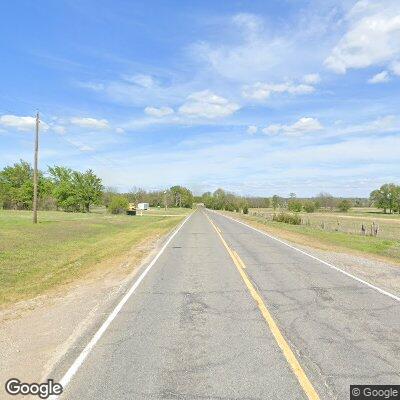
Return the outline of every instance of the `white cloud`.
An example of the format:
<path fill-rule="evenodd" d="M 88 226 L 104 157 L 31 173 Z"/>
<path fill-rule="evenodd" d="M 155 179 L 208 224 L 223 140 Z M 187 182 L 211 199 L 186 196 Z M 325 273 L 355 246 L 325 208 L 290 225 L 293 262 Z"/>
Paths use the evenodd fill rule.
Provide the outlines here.
<path fill-rule="evenodd" d="M 400 117 L 393 115 L 387 115 L 376 118 L 376 119 L 357 124 L 346 124 L 340 120 L 334 121 L 332 125 L 323 127 L 324 130 L 323 135 L 323 139 L 344 138 L 367 137 L 369 136 L 378 137 L 382 134 L 396 133 L 400 131 Z M 265 131 L 265 133 L 273 134 L 271 132 Z M 278 128 L 278 134 L 280 131 Z"/>
<path fill-rule="evenodd" d="M 400 76 L 400 62 L 398 61 L 393 62 L 390 66 L 390 68 L 393 74 L 399 76 Z"/>
<path fill-rule="evenodd" d="M 198 118 L 215 118 L 229 116 L 238 110 L 241 107 L 235 103 L 229 101 L 225 98 L 215 94 L 209 90 L 203 90 L 205 91 L 196 92 L 187 97 L 187 101 L 183 105 L 179 107 L 179 112 L 187 116 Z"/>
<path fill-rule="evenodd" d="M 249 134 L 253 134 L 257 133 L 258 129 L 258 127 L 254 125 L 251 125 L 247 127 L 247 131 L 245 131 Z"/>
<path fill-rule="evenodd" d="M 318 73 L 314 73 L 312 74 L 308 74 L 303 77 L 303 81 L 307 84 L 314 85 L 320 83 L 321 81 L 320 75 Z"/>
<path fill-rule="evenodd" d="M 133 83 L 144 88 L 150 88 L 157 85 L 157 83 L 151 75 L 141 74 L 137 74 L 133 76 L 126 76 L 126 74 L 123 78 L 128 82 Z"/>
<path fill-rule="evenodd" d="M 263 133 L 274 135 L 281 133 L 287 135 L 300 135 L 306 133 L 315 132 L 323 129 L 323 128 L 319 121 L 316 119 L 308 117 L 301 117 L 298 121 L 291 125 L 273 124 L 263 129 Z"/>
<path fill-rule="evenodd" d="M 347 136 L 356 134 L 358 135 L 375 134 L 393 132 L 400 131 L 400 119 L 393 115 L 385 115 L 387 116 L 380 117 L 375 120 L 356 125 L 350 125 L 339 130 L 335 129 L 334 134 L 329 136 Z"/>
<path fill-rule="evenodd" d="M 330 69 L 338 73 L 345 73 L 348 69 L 352 69 L 364 68 L 375 65 L 387 65 L 400 57 L 400 2 L 397 0 L 359 0 L 350 11 L 346 18 L 348 25 L 347 31 L 334 48 L 329 56 L 325 61 L 325 65 Z"/>
<path fill-rule="evenodd" d="M 379 73 L 378 73 L 372 77 L 368 80 L 368 83 L 375 84 L 384 83 L 389 81 L 390 79 L 389 73 L 387 71 L 383 71 Z"/>
<path fill-rule="evenodd" d="M 36 120 L 35 117 L 27 116 L 6 115 L 2 115 L 1 117 L 0 115 L 0 125 L 10 128 L 14 128 L 19 131 L 31 131 L 34 129 Z"/>
<path fill-rule="evenodd" d="M 115 130 L 115 132 L 120 134 L 125 132 L 125 130 L 121 127 L 117 127 Z"/>
<path fill-rule="evenodd" d="M 81 86 L 94 91 L 114 102 L 126 105 L 144 108 L 151 104 L 166 104 L 175 105 L 181 103 L 186 96 L 193 91 L 193 80 L 177 83 L 174 78 L 176 78 L 176 71 L 166 71 L 163 77 L 163 81 L 171 83 L 162 84 L 158 81 L 154 80 L 151 76 L 144 75 L 124 76 L 120 79 L 103 82 L 99 84 L 81 84 Z"/>
<path fill-rule="evenodd" d="M 97 129 L 105 129 L 109 128 L 109 124 L 107 120 L 105 119 L 98 119 L 87 117 L 74 117 L 70 119 L 71 124 L 84 128 Z"/>
<path fill-rule="evenodd" d="M 204 62 L 206 66 L 215 72 L 220 76 L 233 80 L 246 82 L 256 79 L 263 79 L 268 73 L 273 68 L 281 62 L 281 55 L 287 51 L 289 46 L 285 38 L 273 37 L 266 33 L 262 19 L 256 15 L 242 13 L 225 20 L 219 20 L 219 29 L 221 33 L 218 41 L 212 42 L 197 42 L 191 46 L 191 54 L 194 59 Z M 225 31 L 228 36 L 223 36 Z"/>
<path fill-rule="evenodd" d="M 36 118 L 31 116 L 19 116 L 8 114 L 0 116 L 0 126 L 7 128 L 15 129 L 18 131 L 33 131 L 35 128 Z M 48 131 L 49 125 L 40 118 L 40 131 Z"/>
<path fill-rule="evenodd" d="M 144 110 L 146 114 L 147 114 L 154 117 L 158 117 L 158 118 L 173 114 L 174 112 L 174 110 L 172 108 L 168 107 L 162 107 L 158 108 L 154 107 L 146 107 Z"/>
<path fill-rule="evenodd" d="M 300 13 L 288 23 L 272 19 L 268 16 L 257 14 L 242 13 L 229 17 L 216 18 L 212 31 L 217 33 L 214 40 L 198 41 L 190 46 L 190 56 L 205 67 L 207 76 L 213 75 L 216 77 L 229 79 L 231 83 L 238 82 L 247 84 L 260 81 L 276 80 L 283 76 L 300 76 L 321 63 L 321 58 L 326 52 L 326 41 L 332 39 L 328 36 L 336 27 L 343 7 L 334 0 L 325 1 L 314 1 L 302 9 Z"/>
<path fill-rule="evenodd" d="M 370 131 L 381 132 L 389 132 L 393 131 L 400 130 L 400 126 L 399 119 L 397 118 L 393 115 L 388 115 L 377 119 L 373 121 L 369 124 L 367 124 L 367 126 Z"/>
<path fill-rule="evenodd" d="M 316 89 L 312 86 L 307 84 L 297 84 L 287 83 L 277 84 L 263 83 L 259 82 L 252 85 L 247 85 L 243 87 L 242 95 L 246 98 L 257 100 L 264 100 L 268 98 L 271 94 L 276 93 L 287 93 L 296 95 L 313 93 Z"/>

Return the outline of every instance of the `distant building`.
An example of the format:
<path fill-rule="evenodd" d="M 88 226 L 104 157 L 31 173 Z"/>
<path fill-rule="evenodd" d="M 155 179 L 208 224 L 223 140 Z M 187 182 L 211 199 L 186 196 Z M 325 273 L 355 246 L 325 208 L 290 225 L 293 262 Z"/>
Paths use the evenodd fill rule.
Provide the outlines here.
<path fill-rule="evenodd" d="M 137 210 L 148 210 L 149 208 L 149 203 L 138 203 L 137 206 Z"/>

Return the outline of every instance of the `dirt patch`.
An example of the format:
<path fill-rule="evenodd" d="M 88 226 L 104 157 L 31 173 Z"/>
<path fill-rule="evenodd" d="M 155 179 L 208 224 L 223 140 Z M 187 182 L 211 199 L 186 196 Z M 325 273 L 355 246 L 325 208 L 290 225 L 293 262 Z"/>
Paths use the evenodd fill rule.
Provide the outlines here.
<path fill-rule="evenodd" d="M 95 270 L 83 279 L 66 285 L 43 296 L 27 301 L 20 302 L 0 311 L 0 351 L 2 367 L 0 371 L 0 382 L 4 393 L 4 383 L 11 377 L 16 377 L 25 382 L 43 382 L 52 369 L 74 343 L 79 338 L 97 321 L 102 317 L 102 312 L 125 291 L 141 266 L 153 257 L 163 241 L 160 237 L 154 237 L 135 246 L 122 256 L 99 264 Z"/>

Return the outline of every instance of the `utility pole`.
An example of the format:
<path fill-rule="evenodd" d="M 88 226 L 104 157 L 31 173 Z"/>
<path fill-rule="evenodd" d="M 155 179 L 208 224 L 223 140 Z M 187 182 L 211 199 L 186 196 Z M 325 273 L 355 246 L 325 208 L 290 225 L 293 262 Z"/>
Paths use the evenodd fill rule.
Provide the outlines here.
<path fill-rule="evenodd" d="M 36 115 L 35 134 L 34 159 L 33 183 L 33 223 L 37 225 L 37 218 L 38 198 L 38 160 L 39 138 L 39 124 L 40 122 L 39 117 L 39 113 L 38 111 Z"/>
<path fill-rule="evenodd" d="M 164 196 L 164 201 L 165 211 L 167 211 L 167 191 L 165 191 L 163 192 Z"/>

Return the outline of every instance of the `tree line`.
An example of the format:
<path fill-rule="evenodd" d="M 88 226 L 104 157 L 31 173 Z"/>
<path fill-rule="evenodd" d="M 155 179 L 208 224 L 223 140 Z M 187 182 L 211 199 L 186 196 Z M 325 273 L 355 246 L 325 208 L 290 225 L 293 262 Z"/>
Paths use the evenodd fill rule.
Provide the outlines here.
<path fill-rule="evenodd" d="M 44 210 L 61 210 L 69 212 L 89 212 L 91 207 L 97 205 L 104 205 L 112 212 L 125 212 L 128 203 L 148 202 L 152 207 L 192 207 L 194 197 L 190 190 L 182 186 L 173 186 L 167 190 L 149 191 L 135 188 L 126 193 L 119 193 L 111 188 L 105 188 L 101 179 L 90 169 L 84 172 L 77 171 L 63 166 L 53 166 L 44 171 L 39 171 L 38 181 L 39 209 Z M 33 202 L 33 167 L 27 162 L 22 160 L 14 165 L 4 167 L 0 172 L 0 208 L 20 210 L 31 210 Z"/>
<path fill-rule="evenodd" d="M 212 193 L 208 191 L 201 196 L 195 198 L 196 202 L 203 203 L 208 208 L 219 210 L 234 211 L 247 213 L 249 208 L 261 208 L 286 209 L 293 212 L 299 212 L 303 211 L 311 213 L 321 209 L 328 210 L 338 209 L 341 211 L 347 211 L 352 207 L 366 207 L 370 205 L 368 199 L 357 198 L 353 199 L 336 198 L 328 193 L 323 192 L 312 198 L 297 198 L 295 193 L 291 193 L 287 198 L 276 195 L 269 197 L 257 197 L 239 196 L 222 189 L 218 189 Z"/>
<path fill-rule="evenodd" d="M 196 201 L 202 203 L 207 207 L 212 209 L 242 212 L 247 213 L 249 208 L 261 208 L 286 209 L 292 212 L 306 212 L 311 213 L 320 210 L 327 210 L 331 211 L 336 210 L 347 212 L 352 208 L 373 206 L 377 208 L 382 209 L 384 213 L 392 213 L 396 212 L 400 214 L 400 186 L 393 183 L 388 183 L 371 192 L 369 198 L 348 198 L 336 197 L 326 192 L 322 192 L 311 198 L 297 198 L 296 193 L 290 193 L 289 197 L 283 197 L 276 195 L 269 197 L 253 197 L 239 196 L 221 189 L 218 189 L 212 193 L 208 191 L 201 196 L 196 197 Z"/>
<path fill-rule="evenodd" d="M 248 213 L 248 210 L 251 204 L 247 198 L 239 196 L 221 189 L 216 189 L 213 193 L 207 192 L 197 198 L 196 199 L 198 203 L 202 203 L 208 208 L 217 210 L 221 210 L 242 212 L 246 214 Z M 264 203 L 260 202 L 259 204 L 260 206 Z M 267 207 L 267 202 L 263 204 Z"/>
<path fill-rule="evenodd" d="M 400 212 L 400 186 L 393 183 L 384 184 L 378 189 L 371 192 L 369 199 L 358 198 L 350 199 L 335 197 L 328 193 L 323 192 L 312 198 L 298 198 L 293 192 L 286 198 L 275 195 L 270 198 L 266 197 L 258 197 L 240 196 L 222 189 L 204 193 L 200 196 L 194 196 L 190 190 L 182 186 L 176 185 L 164 190 L 147 191 L 140 188 L 134 188 L 125 193 L 120 193 L 116 190 L 111 188 L 104 188 L 102 181 L 91 169 L 84 172 L 76 171 L 63 166 L 53 166 L 44 171 L 39 171 L 39 209 L 46 210 L 61 210 L 75 212 L 88 212 L 93 205 L 104 205 L 112 212 L 123 212 L 129 203 L 147 202 L 152 207 L 184 207 L 191 208 L 194 203 L 202 203 L 207 207 L 211 209 L 233 211 L 248 213 L 249 208 L 267 208 L 280 209 L 284 208 L 294 212 L 313 212 L 321 209 L 347 211 L 353 207 L 366 207 L 373 206 L 382 209 L 384 213 Z M 0 172 L 0 208 L 22 210 L 28 210 L 32 209 L 33 193 L 33 169 L 29 163 L 22 160 L 14 165 L 4 167 Z"/>
<path fill-rule="evenodd" d="M 47 172 L 39 171 L 38 182 L 39 208 L 43 210 L 57 210 L 89 212 L 90 206 L 101 203 L 103 186 L 100 178 L 96 176 L 92 170 L 88 170 L 84 172 L 77 171 L 61 166 L 48 167 Z M 26 210 L 32 209 L 33 197 L 33 169 L 29 163 L 23 160 L 11 166 L 7 166 L 0 171 L 0 206 L 5 209 Z"/>
<path fill-rule="evenodd" d="M 128 193 L 118 193 L 118 191 L 112 188 L 106 188 L 103 195 L 103 203 L 111 213 L 117 214 L 123 212 L 127 207 L 129 203 L 149 203 L 149 207 L 175 207 L 192 208 L 194 200 L 194 197 L 191 191 L 183 186 L 175 185 L 168 189 L 162 190 L 149 191 L 139 188 L 132 188 Z"/>

